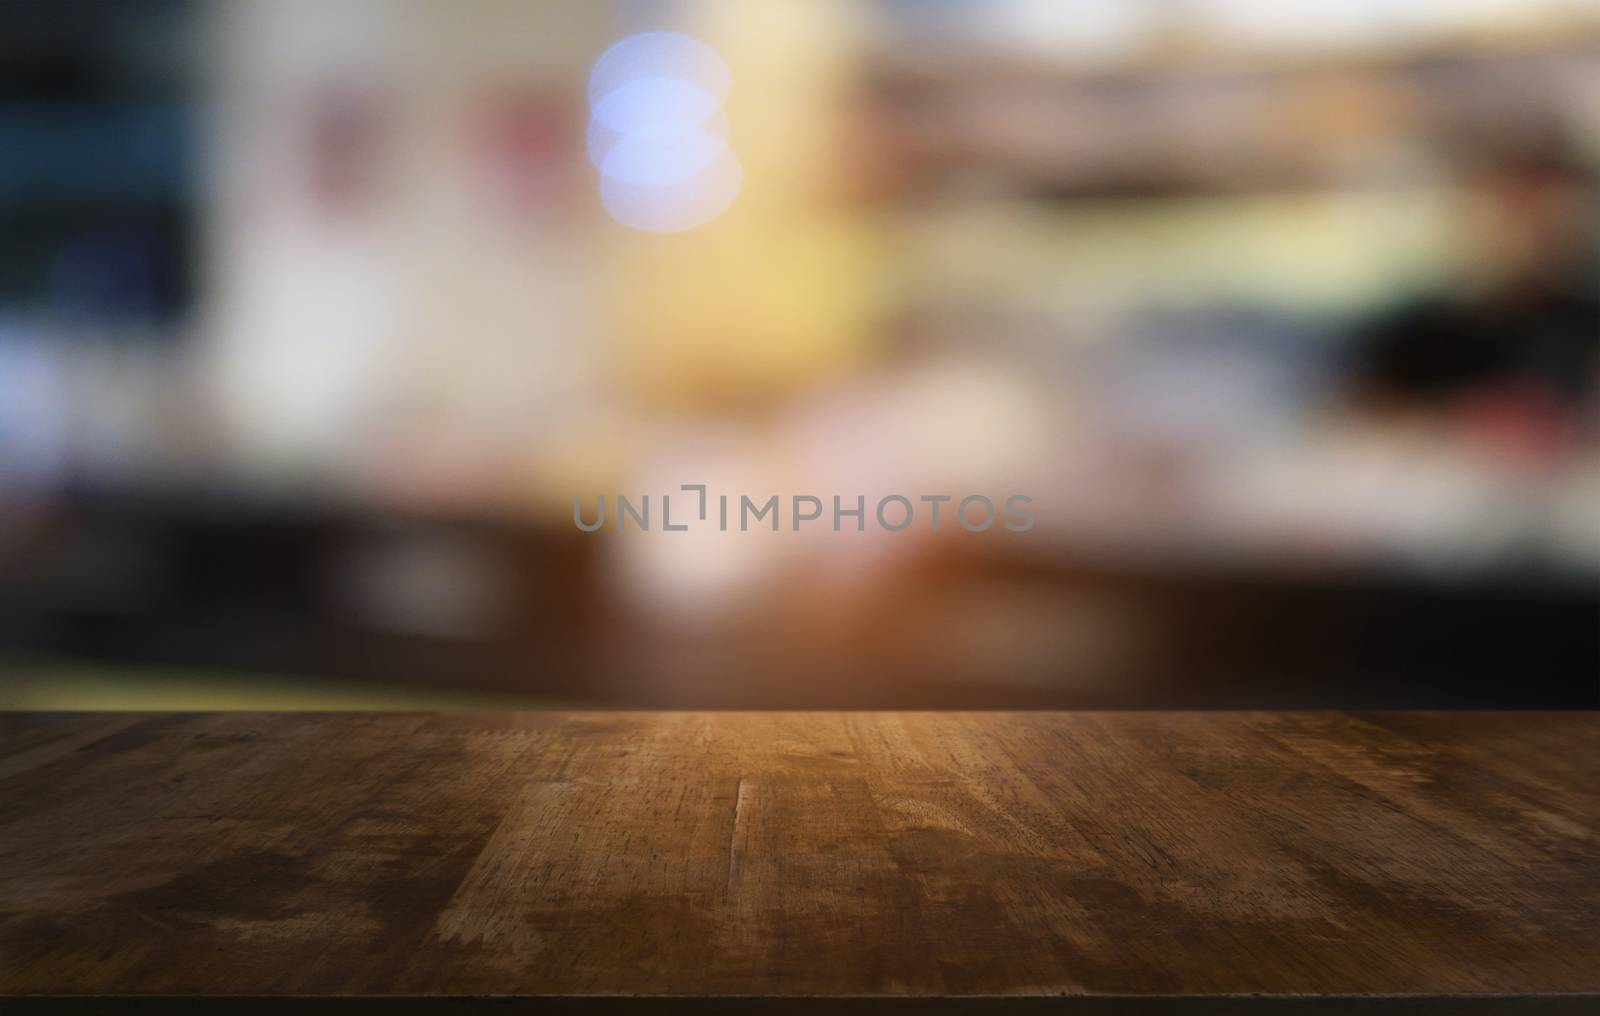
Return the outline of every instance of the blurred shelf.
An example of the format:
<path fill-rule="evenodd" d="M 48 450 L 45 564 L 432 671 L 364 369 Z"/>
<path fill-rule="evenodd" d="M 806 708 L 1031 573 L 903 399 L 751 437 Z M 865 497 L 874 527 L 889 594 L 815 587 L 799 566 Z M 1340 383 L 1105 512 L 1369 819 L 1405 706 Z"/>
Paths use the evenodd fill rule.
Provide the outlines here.
<path fill-rule="evenodd" d="M 1441 47 L 1363 56 L 1298 57 L 1292 60 L 1152 59 L 1092 71 L 1017 59 L 903 58 L 883 53 L 868 64 L 866 100 L 894 175 L 886 187 L 909 198 L 934 193 L 1013 193 L 1055 198 L 1333 188 L 1372 183 L 1439 184 L 1477 148 L 1533 139 L 1540 132 L 1595 129 L 1592 98 L 1600 92 L 1600 31 L 1540 46 Z"/>
<path fill-rule="evenodd" d="M 1420 70 L 1456 65 L 1479 66 L 1509 61 L 1596 56 L 1600 51 L 1600 21 L 1600 17 L 1563 24 L 1442 36 L 1382 46 L 1359 45 L 1339 47 L 1242 45 L 1232 46 L 1186 42 L 1144 45 L 1129 53 L 1097 58 L 1074 54 L 1058 58 L 979 44 L 945 48 L 920 41 L 911 45 L 880 44 L 867 55 L 873 79 L 942 84 L 989 80 L 1048 81 L 1069 88 L 1086 85 L 1191 84 L 1203 78 L 1299 78 L 1336 73 Z"/>

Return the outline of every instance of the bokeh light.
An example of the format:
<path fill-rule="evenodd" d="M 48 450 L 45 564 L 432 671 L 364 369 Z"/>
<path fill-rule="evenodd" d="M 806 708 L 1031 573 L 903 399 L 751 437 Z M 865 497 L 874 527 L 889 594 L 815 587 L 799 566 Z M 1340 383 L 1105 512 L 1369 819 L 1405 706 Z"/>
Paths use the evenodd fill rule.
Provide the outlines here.
<path fill-rule="evenodd" d="M 710 46 L 676 32 L 646 32 L 619 41 L 596 61 L 589 81 L 590 115 L 588 155 L 601 174 L 601 198 L 612 218 L 629 228 L 657 232 L 681 232 L 701 226 L 722 214 L 738 194 L 743 181 L 743 169 L 726 141 L 728 124 L 721 107 L 731 88 L 731 73 Z"/>

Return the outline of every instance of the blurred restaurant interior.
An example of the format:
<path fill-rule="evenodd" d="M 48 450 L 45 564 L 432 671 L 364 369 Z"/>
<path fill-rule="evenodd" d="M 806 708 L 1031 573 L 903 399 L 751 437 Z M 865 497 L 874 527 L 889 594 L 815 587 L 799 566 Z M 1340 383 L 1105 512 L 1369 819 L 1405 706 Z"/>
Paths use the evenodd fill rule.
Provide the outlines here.
<path fill-rule="evenodd" d="M 0 707 L 11 709 L 468 706 L 1033 708 L 1600 707 L 1600 0 L 627 0 L 558 4 L 505 0 L 5 1 L 0 32 Z M 587 150 L 591 67 L 618 39 L 679 31 L 712 47 L 732 80 L 721 114 L 743 183 L 720 217 L 682 233 L 634 229 L 609 215 Z M 573 502 L 676 491 L 685 483 L 732 495 L 1029 495 L 1034 528 L 657 530 L 575 527 Z"/>

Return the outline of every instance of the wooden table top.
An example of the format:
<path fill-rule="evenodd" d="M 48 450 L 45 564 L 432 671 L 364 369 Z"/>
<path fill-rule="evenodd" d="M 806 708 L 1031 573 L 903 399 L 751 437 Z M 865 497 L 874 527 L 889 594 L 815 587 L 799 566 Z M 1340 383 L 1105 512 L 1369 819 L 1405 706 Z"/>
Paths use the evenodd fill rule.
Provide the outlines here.
<path fill-rule="evenodd" d="M 1061 1011 L 1100 1012 L 1104 997 L 1511 996 L 1500 1003 L 1593 1007 L 1600 988 L 1600 713 L 658 713 L 348 714 L 12 714 L 0 719 L 0 991 L 10 995 L 523 996 L 1050 997 Z"/>

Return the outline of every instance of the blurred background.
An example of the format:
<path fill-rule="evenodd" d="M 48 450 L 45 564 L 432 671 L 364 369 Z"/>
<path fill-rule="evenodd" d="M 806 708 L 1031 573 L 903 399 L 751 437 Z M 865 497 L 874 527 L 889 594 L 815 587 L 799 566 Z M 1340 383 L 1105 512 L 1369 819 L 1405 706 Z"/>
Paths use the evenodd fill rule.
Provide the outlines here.
<path fill-rule="evenodd" d="M 429 707 L 507 705 L 931 707 L 1588 707 L 1600 699 L 1600 0 L 703 0 L 530 3 L 519 0 L 57 0 L 0 2 L 0 706 L 11 708 Z M 687 234 L 636 233 L 607 216 L 585 148 L 589 67 L 617 39 L 654 28 L 685 32 L 715 47 L 733 74 L 725 111 L 744 186 L 726 214 Z M 731 495 L 1030 494 L 1038 523 L 1031 531 L 578 532 L 571 499 L 667 493 L 686 482 Z"/>

